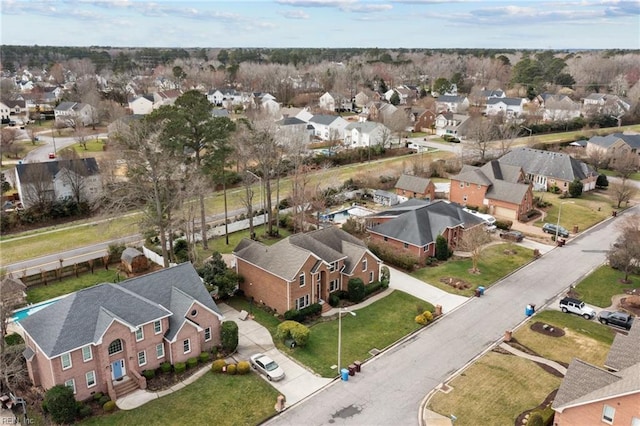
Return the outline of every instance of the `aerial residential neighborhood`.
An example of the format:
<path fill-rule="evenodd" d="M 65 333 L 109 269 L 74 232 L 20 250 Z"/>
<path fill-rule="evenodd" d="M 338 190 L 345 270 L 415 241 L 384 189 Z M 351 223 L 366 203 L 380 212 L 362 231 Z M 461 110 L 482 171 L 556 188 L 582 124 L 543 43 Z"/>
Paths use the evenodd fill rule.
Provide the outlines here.
<path fill-rule="evenodd" d="M 637 14 L 620 2 L 553 5 L 573 24 L 571 32 L 561 32 L 533 3 L 457 2 L 303 2 L 293 0 L 244 3 L 90 2 L 49 6 L 33 1 L 3 3 L 0 57 L 0 173 L 2 185 L 0 228 L 0 424 L 76 424 L 371 425 L 640 425 L 640 191 L 640 57 Z M 517 32 L 509 30 L 502 12 L 517 10 L 530 17 Z M 583 13 L 610 17 L 598 29 L 584 24 Z M 403 31 L 370 30 L 380 19 L 401 24 Z M 45 41 L 22 29 L 36 25 L 49 34 Z M 87 35 L 81 39 L 59 28 L 80 28 Z M 622 34 L 612 46 L 606 31 Z M 447 16 L 453 30 L 434 17 Z"/>

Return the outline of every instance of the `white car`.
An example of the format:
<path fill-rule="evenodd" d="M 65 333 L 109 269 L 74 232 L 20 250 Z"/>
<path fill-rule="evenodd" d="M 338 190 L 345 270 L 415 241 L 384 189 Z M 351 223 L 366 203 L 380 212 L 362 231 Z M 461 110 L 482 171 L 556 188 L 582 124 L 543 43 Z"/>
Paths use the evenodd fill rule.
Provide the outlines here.
<path fill-rule="evenodd" d="M 277 381 L 282 380 L 285 376 L 284 370 L 274 361 L 269 357 L 263 354 L 259 353 L 250 357 L 250 362 L 253 368 L 265 375 L 269 381 Z"/>

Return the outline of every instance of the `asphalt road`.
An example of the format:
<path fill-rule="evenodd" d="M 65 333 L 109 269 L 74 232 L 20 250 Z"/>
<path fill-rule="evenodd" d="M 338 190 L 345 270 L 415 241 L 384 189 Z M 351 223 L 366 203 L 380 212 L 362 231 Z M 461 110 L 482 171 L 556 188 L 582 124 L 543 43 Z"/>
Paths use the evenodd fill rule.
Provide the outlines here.
<path fill-rule="evenodd" d="M 528 303 L 541 308 L 604 262 L 607 250 L 618 234 L 616 224 L 625 216 L 640 212 L 640 208 L 634 207 L 615 219 L 609 219 L 575 238 L 562 248 L 556 248 L 493 286 L 480 298 L 474 298 L 432 325 L 415 334 L 364 364 L 362 372 L 345 382 L 337 381 L 313 396 L 290 408 L 265 424 L 272 425 L 315 425 L 338 424 L 369 425 L 404 425 L 419 424 L 421 400 L 433 389 L 501 340 L 505 330 L 513 330 L 526 320 L 525 308 Z M 349 335 L 343 335 L 343 339 L 349 339 Z"/>

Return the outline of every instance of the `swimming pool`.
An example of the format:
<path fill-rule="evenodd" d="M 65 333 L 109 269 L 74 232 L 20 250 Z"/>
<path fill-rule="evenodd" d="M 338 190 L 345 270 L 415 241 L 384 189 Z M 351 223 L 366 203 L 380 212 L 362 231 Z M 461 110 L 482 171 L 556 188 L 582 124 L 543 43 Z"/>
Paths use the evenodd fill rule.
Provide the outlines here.
<path fill-rule="evenodd" d="M 359 206 L 354 206 L 321 215 L 321 221 L 328 221 L 340 224 L 346 222 L 347 219 L 352 216 L 357 216 L 361 217 L 366 216 L 374 212 L 373 211 Z"/>
<path fill-rule="evenodd" d="M 24 308 L 14 311 L 10 321 L 17 322 L 50 305 L 58 301 L 59 299 L 50 300 L 33 305 L 28 306 Z"/>

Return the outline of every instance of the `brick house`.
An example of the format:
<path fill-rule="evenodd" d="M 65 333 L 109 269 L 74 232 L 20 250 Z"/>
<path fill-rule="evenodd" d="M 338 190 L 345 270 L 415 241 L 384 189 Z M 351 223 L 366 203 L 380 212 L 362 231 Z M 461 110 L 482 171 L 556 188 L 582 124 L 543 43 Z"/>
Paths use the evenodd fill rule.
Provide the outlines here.
<path fill-rule="evenodd" d="M 435 242 L 439 235 L 445 237 L 450 248 L 455 248 L 464 230 L 483 223 L 482 219 L 463 210 L 461 206 L 444 200 L 437 200 L 430 203 L 426 201 L 414 198 L 384 211 L 366 217 L 366 223 L 371 243 L 392 248 L 397 252 L 409 254 L 422 259 L 436 256 Z"/>
<path fill-rule="evenodd" d="M 518 147 L 509 151 L 498 160 L 501 165 L 508 165 L 520 167 L 525 174 L 525 179 L 533 184 L 533 190 L 546 191 L 555 186 L 564 192 L 568 191 L 570 183 L 576 179 L 582 182 L 584 192 L 595 189 L 598 174 L 593 168 L 585 163 L 570 156 L 569 154 L 551 151 L 540 150 L 524 147 Z"/>
<path fill-rule="evenodd" d="M 330 227 L 306 233 L 293 235 L 271 246 L 267 246 L 259 242 L 247 239 L 242 240 L 234 250 L 237 273 L 244 279 L 240 286 L 246 296 L 251 297 L 258 303 L 266 305 L 281 313 L 294 309 L 301 309 L 314 303 L 324 303 L 332 292 L 339 290 L 347 290 L 348 281 L 353 278 L 361 278 L 365 285 L 380 280 L 381 260 L 368 250 L 363 242 L 338 228 Z"/>
<path fill-rule="evenodd" d="M 578 359 L 574 359 L 569 366 L 552 405 L 555 411 L 554 426 L 572 426 L 598 424 L 633 426 L 640 424 L 640 326 L 637 320 L 627 335 L 620 333 L 616 334 L 603 368 L 598 367 Z"/>
<path fill-rule="evenodd" d="M 519 220 L 533 209 L 533 194 L 531 184 L 526 181 L 522 168 L 506 164 L 493 160 L 481 167 L 465 165 L 459 174 L 451 177 L 450 193 L 449 197 L 450 201 L 466 206 L 472 206 L 486 209 L 489 214 L 513 220 Z"/>
<path fill-rule="evenodd" d="M 396 194 L 408 198 L 421 198 L 430 201 L 435 199 L 435 185 L 430 179 L 412 175 L 402 174 L 395 185 Z"/>
<path fill-rule="evenodd" d="M 220 344 L 220 326 L 223 316 L 207 291 L 193 266 L 189 262 L 115 284 L 105 283 L 73 293 L 22 320 L 18 324 L 24 331 L 26 347 L 24 352 L 29 376 L 34 385 L 49 389 L 61 383 L 72 388 L 77 400 L 85 400 L 97 392 L 107 393 L 113 400 L 133 390 L 146 388 L 146 380 L 141 372 L 158 368 L 162 362 L 176 363 L 185 361 Z"/>
<path fill-rule="evenodd" d="M 610 160 L 610 166 L 615 166 L 616 161 L 620 158 L 633 158 L 636 165 L 640 167 L 640 134 L 627 134 L 618 132 L 604 136 L 594 136 L 587 141 L 586 152 L 586 156 L 599 155 Z"/>

